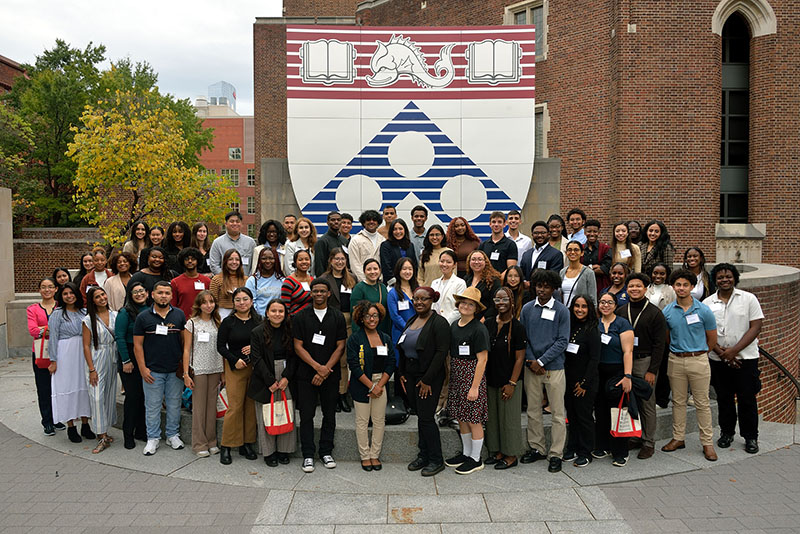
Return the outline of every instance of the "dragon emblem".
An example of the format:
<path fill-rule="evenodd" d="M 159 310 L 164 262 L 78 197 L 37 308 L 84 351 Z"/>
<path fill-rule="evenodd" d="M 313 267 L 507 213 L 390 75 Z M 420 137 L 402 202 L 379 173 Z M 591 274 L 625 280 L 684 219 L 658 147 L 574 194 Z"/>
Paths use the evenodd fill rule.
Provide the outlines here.
<path fill-rule="evenodd" d="M 370 65 L 373 75 L 365 77 L 367 82 L 371 87 L 385 87 L 393 84 L 406 74 L 420 87 L 445 88 L 454 80 L 454 68 L 451 55 L 454 44 L 448 44 L 441 48 L 439 58 L 434 65 L 433 69 L 436 75 L 431 75 L 421 50 L 408 38 L 404 38 L 402 34 L 392 36 L 388 43 L 377 41 L 377 48 L 370 61 Z"/>

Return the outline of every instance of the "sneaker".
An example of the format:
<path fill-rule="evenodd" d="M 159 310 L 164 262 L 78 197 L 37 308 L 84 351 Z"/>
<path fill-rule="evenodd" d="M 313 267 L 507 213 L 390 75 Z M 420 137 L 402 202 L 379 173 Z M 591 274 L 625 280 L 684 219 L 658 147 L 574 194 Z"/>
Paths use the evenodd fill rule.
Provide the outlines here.
<path fill-rule="evenodd" d="M 586 457 L 580 456 L 573 463 L 574 466 L 580 468 L 588 466 L 591 462 L 591 459 Z"/>
<path fill-rule="evenodd" d="M 180 438 L 180 436 L 176 434 L 175 436 L 169 437 L 166 439 L 166 443 L 174 450 L 179 450 L 184 448 L 184 444 Z"/>
<path fill-rule="evenodd" d="M 155 454 L 157 449 L 158 449 L 160 440 L 158 439 L 148 439 L 146 444 L 143 450 L 143 455 L 150 456 Z"/>
<path fill-rule="evenodd" d="M 220 448 L 215 446 L 214 447 L 210 447 L 208 452 L 212 455 L 215 455 L 219 453 L 220 452 Z"/>
<path fill-rule="evenodd" d="M 455 469 L 456 474 L 465 475 L 484 469 L 484 463 L 480 460 L 476 460 L 468 456 L 465 462 L 464 462 Z"/>
<path fill-rule="evenodd" d="M 417 458 L 408 464 L 407 469 L 410 471 L 418 471 L 422 469 L 428 465 L 428 462 L 421 457 L 417 457 Z"/>
<path fill-rule="evenodd" d="M 609 451 L 600 449 L 593 450 L 591 454 L 593 458 L 598 459 L 604 458 L 610 455 Z"/>
<path fill-rule="evenodd" d="M 421 471 L 421 475 L 424 477 L 428 477 L 433 476 L 445 470 L 445 465 L 442 463 L 436 464 L 438 463 L 428 463 Z"/>
<path fill-rule="evenodd" d="M 48 424 L 44 426 L 44 434 L 47 436 L 51 436 L 55 435 L 55 429 L 53 425 Z"/>
<path fill-rule="evenodd" d="M 336 467 L 336 463 L 334 459 L 331 455 L 324 455 L 321 459 L 324 467 L 328 469 L 332 469 Z"/>
<path fill-rule="evenodd" d="M 558 472 L 562 470 L 562 462 L 561 458 L 557 457 L 552 457 L 549 461 L 548 471 L 552 473 Z"/>
<path fill-rule="evenodd" d="M 456 468 L 463 464 L 467 461 L 469 457 L 468 457 L 462 453 L 460 453 L 450 458 L 445 460 L 445 466 L 452 467 Z"/>
<path fill-rule="evenodd" d="M 314 462 L 313 458 L 304 458 L 302 466 L 302 470 L 307 473 L 313 472 L 314 470 Z"/>
<path fill-rule="evenodd" d="M 199 457 L 203 458 L 208 457 L 210 456 L 210 452 L 206 450 L 200 450 L 202 451 L 197 451 L 196 455 Z"/>
<path fill-rule="evenodd" d="M 577 455 L 576 454 L 576 453 L 572 451 L 567 451 L 569 452 L 565 452 L 562 456 L 562 460 L 565 461 L 571 461 L 575 459 Z"/>
<path fill-rule="evenodd" d="M 65 424 L 60 422 L 54 424 L 54 429 L 58 431 L 62 431 L 66 429 L 67 428 Z"/>
<path fill-rule="evenodd" d="M 612 465 L 618 467 L 622 467 L 626 465 L 628 460 L 628 457 L 621 457 L 617 458 L 614 458 Z"/>

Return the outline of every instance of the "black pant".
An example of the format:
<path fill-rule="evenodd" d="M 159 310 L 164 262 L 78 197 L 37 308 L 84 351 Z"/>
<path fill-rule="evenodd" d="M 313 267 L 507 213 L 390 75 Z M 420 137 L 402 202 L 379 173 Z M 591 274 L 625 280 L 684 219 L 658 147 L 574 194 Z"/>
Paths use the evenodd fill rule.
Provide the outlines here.
<path fill-rule="evenodd" d="M 606 364 L 600 363 L 598 367 L 599 383 L 595 403 L 595 445 L 597 449 L 609 450 L 614 458 L 628 457 L 628 446 L 629 438 L 625 437 L 619 438 L 612 437 L 610 433 L 611 425 L 611 417 L 610 408 L 618 406 L 618 400 L 611 400 L 606 392 L 606 382 L 613 377 L 623 376 L 623 364 Z"/>
<path fill-rule="evenodd" d="M 425 373 L 414 369 L 416 366 L 413 362 L 409 362 L 410 369 L 406 371 L 409 405 L 417 411 L 418 427 L 418 456 L 429 463 L 440 464 L 444 461 L 442 452 L 439 428 L 435 420 L 435 415 L 444 380 L 444 368 L 442 372 L 442 376 L 429 385 L 431 389 L 430 393 L 425 399 L 419 397 L 419 389 L 416 385 Z"/>
<path fill-rule="evenodd" d="M 738 406 L 738 418 L 740 435 L 746 439 L 758 439 L 758 412 L 756 396 L 761 389 L 760 372 L 758 368 L 758 359 L 739 360 L 742 366 L 738 369 L 731 368 L 725 362 L 710 360 L 711 370 L 711 382 L 716 392 L 719 416 L 719 421 L 722 433 L 734 435 L 736 427 Z"/>
<path fill-rule="evenodd" d="M 338 399 L 340 374 L 334 371 L 320 386 L 314 386 L 311 381 L 301 379 L 296 381 L 298 398 L 297 402 L 300 415 L 300 436 L 302 453 L 304 458 L 313 458 L 315 453 L 314 432 L 314 419 L 318 400 L 323 414 L 319 445 L 319 456 L 331 455 L 334 447 L 334 436 L 336 424 L 335 411 Z"/>
<path fill-rule="evenodd" d="M 669 404 L 671 389 L 668 376 L 667 375 L 667 369 L 669 357 L 669 353 L 667 351 L 662 358 L 656 382 L 655 393 L 656 404 L 660 406 L 665 407 Z"/>
<path fill-rule="evenodd" d="M 41 369 L 35 365 L 35 353 L 32 356 L 32 365 L 34 373 L 36 387 L 37 393 L 38 405 L 41 417 L 41 424 L 45 427 L 54 425 L 52 407 L 51 380 L 51 374 L 47 368 Z"/>
<path fill-rule="evenodd" d="M 566 450 L 575 453 L 579 456 L 589 458 L 594 446 L 594 419 L 592 414 L 597 390 L 597 383 L 593 384 L 586 387 L 586 393 L 581 397 L 575 396 L 573 392 L 576 381 L 568 381 L 565 396 L 565 404 L 568 421 L 568 439 Z"/>
<path fill-rule="evenodd" d="M 146 429 L 144 394 L 142 380 L 135 358 L 131 358 L 134 367 L 132 373 L 126 373 L 122 371 L 122 362 L 118 359 L 118 368 L 120 376 L 125 392 L 123 410 L 124 415 L 122 425 L 123 433 L 125 437 L 146 439 L 147 434 Z M 129 355 L 133 355 L 133 344 L 128 344 Z"/>

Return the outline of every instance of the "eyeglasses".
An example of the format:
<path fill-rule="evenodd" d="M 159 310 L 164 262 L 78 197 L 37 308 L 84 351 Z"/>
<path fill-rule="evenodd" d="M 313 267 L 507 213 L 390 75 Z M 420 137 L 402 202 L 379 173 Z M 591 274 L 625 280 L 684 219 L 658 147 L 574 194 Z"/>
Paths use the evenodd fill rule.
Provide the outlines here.
<path fill-rule="evenodd" d="M 507 298 L 493 298 L 493 302 L 497 304 L 505 303 L 509 303 L 510 301 L 510 299 L 506 297 Z"/>
<path fill-rule="evenodd" d="M 380 319 L 380 315 L 376 313 L 371 313 L 373 314 L 368 314 L 364 315 L 364 318 L 367 319 L 376 319 L 376 320 Z"/>
<path fill-rule="evenodd" d="M 148 292 L 144 289 L 136 289 L 131 292 L 132 295 L 136 295 L 145 294 Z"/>
<path fill-rule="evenodd" d="M 598 305 L 601 306 L 612 306 L 616 304 L 612 301 L 603 301 L 601 300 Z"/>

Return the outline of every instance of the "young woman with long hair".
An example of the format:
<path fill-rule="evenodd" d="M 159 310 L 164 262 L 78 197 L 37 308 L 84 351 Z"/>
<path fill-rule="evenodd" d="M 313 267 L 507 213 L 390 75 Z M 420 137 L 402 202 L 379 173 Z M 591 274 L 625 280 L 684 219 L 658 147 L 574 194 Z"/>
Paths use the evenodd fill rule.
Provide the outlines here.
<path fill-rule="evenodd" d="M 697 278 L 697 282 L 691 293 L 694 298 L 701 301 L 716 291 L 714 280 L 710 276 L 705 266 L 705 256 L 702 250 L 698 247 L 690 247 L 685 251 L 683 261 L 683 268 L 688 270 L 695 274 Z"/>
<path fill-rule="evenodd" d="M 274 219 L 270 219 L 263 223 L 260 228 L 257 238 L 257 245 L 254 249 L 253 254 L 254 259 L 260 254 L 260 250 L 264 248 L 273 248 L 277 250 L 280 258 L 281 265 L 283 265 L 286 252 L 285 248 L 287 240 L 287 235 L 282 223 Z M 254 274 L 256 267 L 254 261 L 250 268 L 250 274 Z M 290 259 L 294 258 L 291 255 Z"/>
<path fill-rule="evenodd" d="M 477 249 L 480 244 L 481 240 L 475 233 L 467 220 L 463 217 L 454 217 L 448 225 L 446 236 L 446 246 L 453 250 L 456 256 L 456 272 L 458 277 L 463 279 L 466 274 L 467 268 L 467 257 L 472 251 Z"/>
<path fill-rule="evenodd" d="M 283 271 L 287 276 L 293 274 L 295 269 L 292 265 L 295 252 L 299 250 L 307 250 L 311 256 L 312 260 L 312 266 L 310 270 L 311 275 L 318 274 L 313 272 L 314 258 L 314 247 L 317 241 L 317 232 L 315 227 L 311 221 L 305 217 L 301 217 L 296 223 L 294 230 L 294 240 L 286 242 L 285 249 L 285 253 L 283 257 Z"/>
<path fill-rule="evenodd" d="M 356 304 L 364 300 L 375 303 L 380 303 L 386 309 L 388 302 L 388 289 L 380 280 L 381 273 L 379 261 L 373 258 L 368 258 L 363 265 L 363 271 L 365 276 L 365 280 L 358 283 L 354 288 L 351 297 L 351 313 Z M 378 327 L 381 332 L 391 335 L 391 322 L 387 313 L 382 319 Z M 351 326 L 354 333 L 360 328 L 354 322 Z"/>
<path fill-rule="evenodd" d="M 529 290 L 525 288 L 524 279 L 525 281 L 523 270 L 517 265 L 507 268 L 503 277 L 502 286 L 511 290 L 513 303 L 514 317 L 519 320 L 522 307 L 528 302 L 534 298 Z"/>
<path fill-rule="evenodd" d="M 203 254 L 203 262 L 198 267 L 198 272 L 203 274 L 211 272 L 208 261 L 211 245 L 211 240 L 209 237 L 208 225 L 204 222 L 196 222 L 192 228 L 190 246 L 200 250 L 201 254 Z"/>
<path fill-rule="evenodd" d="M 124 252 L 132 253 L 137 259 L 143 250 L 152 246 L 150 240 L 149 235 L 150 229 L 147 223 L 143 221 L 138 221 L 131 227 L 129 240 L 124 243 L 122 250 Z"/>
<path fill-rule="evenodd" d="M 653 268 L 658 263 L 672 263 L 674 257 L 675 251 L 671 241 L 670 236 L 664 223 L 658 220 L 651 220 L 642 228 L 643 239 L 640 245 L 642 260 L 642 272 L 650 276 Z"/>
<path fill-rule="evenodd" d="M 145 261 L 139 264 L 142 268 L 132 276 L 128 283 L 137 282 L 141 282 L 145 287 L 150 294 L 158 281 L 164 281 L 169 282 L 175 277 L 175 273 L 170 271 L 166 263 L 166 252 L 161 246 L 154 246 L 143 251 L 141 258 Z"/>
<path fill-rule="evenodd" d="M 476 250 L 469 254 L 467 264 L 467 273 L 465 279 L 466 287 L 474 287 L 480 292 L 482 308 L 477 311 L 478 319 L 482 318 L 486 310 L 493 307 L 492 296 L 496 290 L 500 287 L 500 274 L 492 266 L 489 258 L 483 250 Z"/>
<path fill-rule="evenodd" d="M 229 249 L 224 253 L 222 261 L 222 271 L 212 277 L 209 289 L 214 297 L 215 301 L 218 305 L 220 317 L 225 318 L 233 312 L 234 306 L 232 296 L 235 290 L 245 286 L 246 280 L 242 265 L 241 256 L 237 250 L 233 249 Z"/>
<path fill-rule="evenodd" d="M 114 274 L 107 268 L 107 258 L 105 248 L 101 247 L 96 247 L 91 251 L 93 268 L 82 277 L 79 287 L 81 292 L 85 300 L 88 287 L 92 286 L 103 287 L 103 283 Z"/>
<path fill-rule="evenodd" d="M 617 222 L 613 228 L 611 248 L 613 253 L 612 260 L 615 264 L 620 262 L 626 264 L 630 272 L 641 272 L 642 264 L 641 251 L 638 245 L 632 242 L 626 222 Z"/>
<path fill-rule="evenodd" d="M 183 221 L 171 222 L 167 229 L 165 240 L 165 248 L 167 252 L 167 264 L 169 268 L 179 274 L 183 272 L 183 267 L 178 260 L 178 256 L 181 250 L 191 246 L 191 232 L 187 223 Z"/>
<path fill-rule="evenodd" d="M 56 427 L 53 420 L 51 378 L 46 366 L 39 368 L 36 364 L 36 348 L 43 343 L 47 344 L 49 336 L 48 321 L 56 306 L 55 296 L 57 289 L 57 282 L 52 278 L 44 278 L 39 285 L 40 302 L 28 306 L 26 311 L 28 331 L 33 338 L 32 361 L 37 394 L 38 405 L 41 417 L 41 422 L 45 435 L 51 436 L 55 434 Z M 58 429 L 62 430 L 66 427 L 60 422 Z"/>
<path fill-rule="evenodd" d="M 255 273 L 247 279 L 245 286 L 250 289 L 254 296 L 254 305 L 259 316 L 265 314 L 268 302 L 281 297 L 281 292 L 284 276 L 280 264 L 280 257 L 276 249 L 268 248 L 263 248 L 256 258 L 256 262 L 257 268 Z"/>
<path fill-rule="evenodd" d="M 293 262 L 293 266 L 295 270 L 292 275 L 286 277 L 282 283 L 281 292 L 281 298 L 287 305 L 290 315 L 294 316 L 300 311 L 310 305 L 312 301 L 310 289 L 310 283 L 314 278 L 308 273 L 313 265 L 310 252 L 307 250 L 298 250 L 294 253 Z"/>
<path fill-rule="evenodd" d="M 429 286 L 434 280 L 442 275 L 438 263 L 440 253 L 445 250 L 451 250 L 443 244 L 445 233 L 441 225 L 435 224 L 428 229 L 424 242 L 423 249 L 420 255 L 420 259 L 418 267 L 418 281 L 421 286 Z"/>
<path fill-rule="evenodd" d="M 416 256 L 411 243 L 407 226 L 403 219 L 395 219 L 388 224 L 388 235 L 387 240 L 381 243 L 379 249 L 380 264 L 384 283 L 390 285 L 392 280 L 395 276 L 394 270 L 397 263 L 401 258 L 406 258 L 410 260 L 416 273 L 417 261 Z"/>
<path fill-rule="evenodd" d="M 130 281 L 126 288 L 126 297 L 125 304 L 118 314 L 115 323 L 115 332 L 116 344 L 119 355 L 118 370 L 125 393 L 123 409 L 123 421 L 122 425 L 125 449 L 135 449 L 135 439 L 147 442 L 143 382 L 134 353 L 133 344 L 133 333 L 135 321 L 139 313 L 148 309 L 149 292 L 141 281 Z"/>

